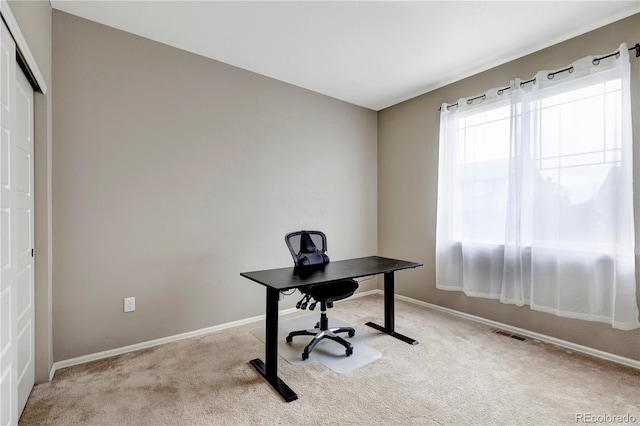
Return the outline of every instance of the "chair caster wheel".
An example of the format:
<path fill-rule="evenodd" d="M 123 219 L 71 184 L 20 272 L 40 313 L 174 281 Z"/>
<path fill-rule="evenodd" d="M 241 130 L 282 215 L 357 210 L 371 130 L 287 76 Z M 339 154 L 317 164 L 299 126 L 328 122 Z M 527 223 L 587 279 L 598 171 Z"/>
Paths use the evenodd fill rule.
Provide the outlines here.
<path fill-rule="evenodd" d="M 291 336 L 287 336 L 286 338 L 286 342 L 288 343 L 292 343 L 292 338 Z"/>
<path fill-rule="evenodd" d="M 349 331 L 348 334 L 349 337 L 353 337 L 355 335 L 355 331 Z"/>
<path fill-rule="evenodd" d="M 353 349 L 349 348 L 350 349 L 346 349 L 346 356 L 349 356 L 353 354 Z"/>
<path fill-rule="evenodd" d="M 309 353 L 306 351 L 305 350 L 302 354 L 302 359 L 305 360 L 309 358 Z"/>

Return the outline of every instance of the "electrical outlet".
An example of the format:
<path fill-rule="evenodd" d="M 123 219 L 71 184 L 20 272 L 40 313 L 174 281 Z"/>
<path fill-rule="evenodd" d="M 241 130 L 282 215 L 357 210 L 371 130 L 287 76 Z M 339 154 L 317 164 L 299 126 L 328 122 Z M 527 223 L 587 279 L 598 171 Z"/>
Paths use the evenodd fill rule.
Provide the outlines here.
<path fill-rule="evenodd" d="M 128 298 L 124 298 L 124 312 L 131 312 L 135 311 L 135 297 L 126 297 Z"/>

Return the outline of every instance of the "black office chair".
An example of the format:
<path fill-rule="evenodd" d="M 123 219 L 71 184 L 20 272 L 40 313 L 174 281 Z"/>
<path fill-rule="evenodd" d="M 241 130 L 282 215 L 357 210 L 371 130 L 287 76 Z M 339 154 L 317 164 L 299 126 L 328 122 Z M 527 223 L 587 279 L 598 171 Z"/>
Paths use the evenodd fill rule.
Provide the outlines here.
<path fill-rule="evenodd" d="M 339 343 L 346 348 L 346 356 L 353 354 L 353 346 L 336 333 L 348 332 L 349 337 L 353 337 L 356 329 L 348 327 L 329 328 L 326 310 L 333 307 L 333 302 L 344 299 L 352 295 L 358 287 L 358 283 L 350 279 L 300 289 L 304 297 L 297 303 L 296 308 L 314 310 L 318 302 L 321 307 L 321 318 L 313 330 L 292 331 L 286 338 L 287 343 L 291 343 L 294 336 L 305 335 L 314 336 L 310 343 L 306 346 L 302 354 L 302 360 L 308 359 L 310 353 L 321 340 L 327 338 Z M 285 240 L 293 258 L 294 262 L 300 273 L 304 273 L 306 267 L 311 269 L 321 267 L 330 261 L 327 253 L 327 240 L 325 234 L 319 231 L 297 231 L 286 235 Z"/>

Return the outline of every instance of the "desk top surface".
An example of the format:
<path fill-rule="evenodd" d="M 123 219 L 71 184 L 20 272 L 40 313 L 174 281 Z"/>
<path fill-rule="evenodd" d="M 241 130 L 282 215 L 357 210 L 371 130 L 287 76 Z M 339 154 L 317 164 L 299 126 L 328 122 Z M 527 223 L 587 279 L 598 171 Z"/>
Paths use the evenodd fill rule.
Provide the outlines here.
<path fill-rule="evenodd" d="M 304 267 L 290 267 L 241 273 L 240 275 L 263 285 L 280 290 L 302 287 L 309 285 L 327 283 L 347 279 L 349 279 L 423 266 L 419 263 L 376 256 L 336 261 L 332 261 L 325 265 Z"/>

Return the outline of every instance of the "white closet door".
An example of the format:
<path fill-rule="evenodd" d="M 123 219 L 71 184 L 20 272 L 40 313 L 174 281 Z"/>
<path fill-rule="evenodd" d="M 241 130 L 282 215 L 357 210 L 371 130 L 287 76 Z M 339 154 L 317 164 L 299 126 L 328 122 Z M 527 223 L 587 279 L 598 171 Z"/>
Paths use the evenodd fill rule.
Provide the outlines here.
<path fill-rule="evenodd" d="M 14 309 L 17 303 L 16 280 L 16 263 L 15 254 L 17 250 L 13 224 L 15 209 L 15 171 L 14 162 L 16 146 L 13 131 L 15 120 L 15 45 L 11 36 L 2 22 L 0 37 L 0 421 L 0 425 L 16 424 L 18 419 L 17 400 L 17 323 Z"/>
<path fill-rule="evenodd" d="M 34 357 L 34 256 L 33 250 L 34 244 L 34 187 L 33 154 L 34 150 L 33 127 L 33 90 L 27 79 L 21 71 L 16 71 L 16 124 L 15 128 L 16 146 L 16 227 L 17 262 L 16 280 L 17 304 L 16 314 L 17 322 L 18 413 L 21 414 L 33 386 L 35 378 Z"/>
<path fill-rule="evenodd" d="M 0 425 L 16 425 L 34 383 L 34 261 L 33 257 L 34 235 L 33 112 L 33 90 L 23 73 L 17 69 L 15 43 L 2 22 L 0 38 L 0 274 Z"/>

